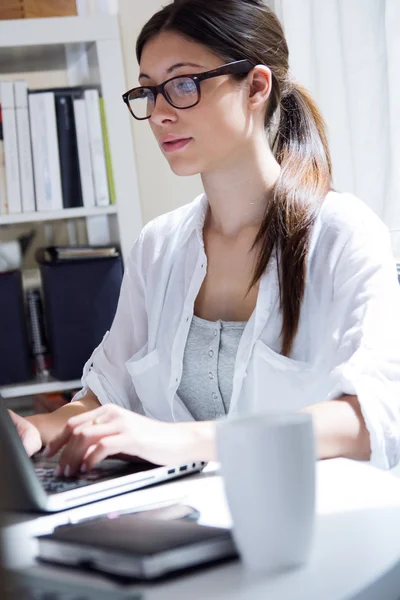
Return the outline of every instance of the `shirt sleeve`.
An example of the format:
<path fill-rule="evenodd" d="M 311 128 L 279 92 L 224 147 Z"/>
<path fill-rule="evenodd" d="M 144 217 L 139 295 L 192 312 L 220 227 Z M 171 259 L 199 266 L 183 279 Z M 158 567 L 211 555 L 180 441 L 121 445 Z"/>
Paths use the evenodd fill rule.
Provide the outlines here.
<path fill-rule="evenodd" d="M 126 361 L 145 345 L 147 338 L 147 315 L 145 306 L 144 287 L 139 265 L 139 239 L 133 248 L 128 260 L 121 287 L 116 313 L 111 327 L 84 366 L 82 378 L 82 389 L 73 397 L 73 401 L 78 400 L 84 396 L 88 388 L 96 395 L 101 404 L 112 403 L 143 414 L 143 408 L 138 398 L 130 376 L 125 366 Z"/>
<path fill-rule="evenodd" d="M 344 245 L 335 267 L 332 302 L 331 306 L 332 314 L 328 316 L 333 328 L 332 335 L 336 341 L 333 364 L 334 398 L 344 394 L 356 395 L 370 436 L 371 448 L 370 464 L 385 469 L 392 468 L 399 462 L 400 450 L 400 293 L 395 262 L 392 255 L 389 232 L 382 222 L 375 215 L 367 213 L 366 219 L 361 215 L 360 223 L 354 223 L 354 229 Z"/>

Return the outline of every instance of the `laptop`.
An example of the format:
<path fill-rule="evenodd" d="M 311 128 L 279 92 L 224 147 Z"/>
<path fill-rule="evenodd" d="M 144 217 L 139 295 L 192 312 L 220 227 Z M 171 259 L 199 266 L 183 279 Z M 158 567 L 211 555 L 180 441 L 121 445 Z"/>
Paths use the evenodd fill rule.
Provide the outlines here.
<path fill-rule="evenodd" d="M 57 512 L 93 502 L 201 471 L 207 463 L 203 462 L 194 462 L 171 466 L 160 466 L 140 459 L 130 462 L 110 458 L 103 461 L 91 471 L 73 478 L 54 477 L 54 469 L 57 463 L 57 457 L 45 458 L 39 453 L 33 457 L 29 458 L 8 412 L 0 397 L 0 481 L 2 482 L 0 490 L 0 510 L 29 512 L 33 511 L 48 512 Z"/>

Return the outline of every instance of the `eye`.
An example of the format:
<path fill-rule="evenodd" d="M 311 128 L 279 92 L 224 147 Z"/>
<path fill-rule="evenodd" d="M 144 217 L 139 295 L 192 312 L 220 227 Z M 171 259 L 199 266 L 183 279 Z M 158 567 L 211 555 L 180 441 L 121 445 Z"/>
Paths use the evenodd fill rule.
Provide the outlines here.
<path fill-rule="evenodd" d="M 182 81 L 178 83 L 178 85 L 179 89 L 184 90 L 191 90 L 193 87 L 193 83 L 189 80 L 185 80 L 187 81 Z"/>
<path fill-rule="evenodd" d="M 174 84 L 174 90 L 175 92 L 180 94 L 181 95 L 187 95 L 191 94 L 196 90 L 196 86 L 192 79 L 186 78 L 181 78 L 183 79 L 178 79 L 173 82 Z"/>

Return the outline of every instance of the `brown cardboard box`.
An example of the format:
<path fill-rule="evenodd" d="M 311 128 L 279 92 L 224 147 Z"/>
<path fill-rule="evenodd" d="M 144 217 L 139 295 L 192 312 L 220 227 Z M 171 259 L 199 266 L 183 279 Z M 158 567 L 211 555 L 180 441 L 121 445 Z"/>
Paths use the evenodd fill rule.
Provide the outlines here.
<path fill-rule="evenodd" d="M 0 19 L 37 18 L 49 17 L 72 16 L 77 15 L 76 3 L 75 0 L 3 0 L 0 5 Z"/>

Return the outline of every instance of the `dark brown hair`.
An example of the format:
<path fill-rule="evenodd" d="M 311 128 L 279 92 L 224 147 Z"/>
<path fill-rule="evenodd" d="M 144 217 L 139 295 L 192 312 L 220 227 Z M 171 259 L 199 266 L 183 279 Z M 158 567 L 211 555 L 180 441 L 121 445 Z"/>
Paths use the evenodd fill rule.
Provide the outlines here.
<path fill-rule="evenodd" d="M 277 253 L 280 288 L 280 305 L 282 314 L 281 351 L 286 357 L 290 354 L 299 323 L 301 306 L 305 289 L 307 256 L 313 225 L 319 209 L 331 185 L 331 163 L 323 119 L 315 103 L 305 89 L 290 78 L 288 62 L 289 52 L 281 24 L 272 10 L 261 0 L 175 0 L 153 15 L 143 28 L 137 40 L 136 53 L 139 63 L 145 43 L 162 31 L 174 31 L 203 45 L 219 56 L 226 63 L 243 59 L 268 66 L 272 73 L 272 87 L 265 112 L 265 128 L 274 134 L 271 140 L 271 147 L 281 168 L 281 172 L 267 205 L 264 217 L 253 246 L 260 248 L 250 288 L 257 283 L 267 268 L 272 252 Z M 244 76 L 231 76 L 240 79 Z"/>

